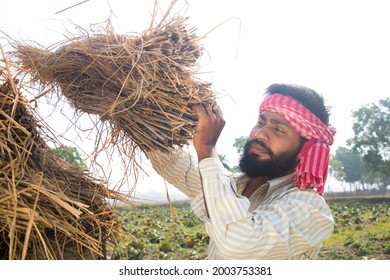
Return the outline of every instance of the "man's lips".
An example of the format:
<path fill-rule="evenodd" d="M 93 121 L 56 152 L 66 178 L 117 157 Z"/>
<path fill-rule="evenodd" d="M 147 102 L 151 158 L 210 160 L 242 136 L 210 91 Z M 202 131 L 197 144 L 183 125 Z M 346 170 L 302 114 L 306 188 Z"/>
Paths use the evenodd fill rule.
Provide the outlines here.
<path fill-rule="evenodd" d="M 251 146 L 250 150 L 251 152 L 252 153 L 256 155 L 269 154 L 267 150 L 265 148 L 260 145 L 256 143 L 253 143 Z"/>

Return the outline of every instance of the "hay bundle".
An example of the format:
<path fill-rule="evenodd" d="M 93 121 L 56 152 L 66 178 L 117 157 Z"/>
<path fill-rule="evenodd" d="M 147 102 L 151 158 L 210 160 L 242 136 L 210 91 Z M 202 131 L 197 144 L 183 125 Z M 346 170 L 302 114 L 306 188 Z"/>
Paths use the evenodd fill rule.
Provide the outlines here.
<path fill-rule="evenodd" d="M 112 27 L 107 27 L 93 31 L 83 30 L 82 36 L 74 36 L 63 42 L 58 43 L 54 50 L 46 49 L 23 44 L 17 44 L 15 55 L 20 65 L 33 76 L 33 81 L 59 90 L 78 111 L 99 115 L 103 121 L 108 121 L 113 131 L 113 141 L 124 139 L 123 143 L 131 143 L 142 150 L 155 149 L 167 151 L 174 146 L 182 146 L 191 140 L 197 117 L 191 108 L 192 104 L 202 102 L 213 102 L 215 98 L 209 83 L 203 82 L 197 78 L 197 61 L 204 50 L 199 43 L 200 38 L 195 35 L 195 29 L 187 29 L 187 18 L 175 17 L 147 30 L 140 35 L 116 35 Z"/>
<path fill-rule="evenodd" d="M 49 148 L 44 139 L 50 136 L 45 133 L 43 124 L 38 122 L 27 100 L 20 95 L 18 86 L 11 76 L 9 68 L 0 66 L 0 222 L 0 259 L 78 259 L 104 257 L 104 245 L 114 241 L 119 231 L 117 223 L 114 218 L 114 209 L 108 204 L 107 199 L 111 198 L 122 199 L 119 195 L 105 187 L 102 183 L 93 179 L 85 172 L 63 161 Z"/>

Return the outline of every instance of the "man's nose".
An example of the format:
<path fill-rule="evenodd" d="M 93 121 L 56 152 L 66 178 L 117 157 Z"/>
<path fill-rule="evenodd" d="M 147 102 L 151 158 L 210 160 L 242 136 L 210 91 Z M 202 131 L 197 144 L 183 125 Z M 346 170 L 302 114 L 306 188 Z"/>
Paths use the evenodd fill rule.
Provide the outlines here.
<path fill-rule="evenodd" d="M 257 128 L 257 130 L 255 132 L 254 136 L 258 139 L 264 142 L 268 142 L 269 140 L 269 129 L 266 124 L 261 127 Z"/>

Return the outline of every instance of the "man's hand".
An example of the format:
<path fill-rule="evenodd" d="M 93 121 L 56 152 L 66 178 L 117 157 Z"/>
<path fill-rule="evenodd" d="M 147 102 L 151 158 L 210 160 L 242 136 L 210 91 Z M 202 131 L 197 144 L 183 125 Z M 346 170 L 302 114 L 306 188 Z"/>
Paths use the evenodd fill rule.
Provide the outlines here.
<path fill-rule="evenodd" d="M 216 144 L 225 124 L 225 120 L 223 118 L 222 113 L 218 105 L 216 103 L 212 105 L 208 104 L 201 104 L 193 105 L 192 107 L 196 112 L 198 117 L 198 121 L 193 139 L 193 144 L 197 152 L 199 163 L 203 158 L 214 157 L 218 157 L 215 148 Z"/>

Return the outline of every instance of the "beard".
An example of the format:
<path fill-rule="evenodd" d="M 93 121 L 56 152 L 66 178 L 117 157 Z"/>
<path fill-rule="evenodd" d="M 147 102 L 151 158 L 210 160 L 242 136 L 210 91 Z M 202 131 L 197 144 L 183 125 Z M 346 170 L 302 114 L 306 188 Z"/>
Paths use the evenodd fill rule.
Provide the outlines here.
<path fill-rule="evenodd" d="M 239 162 L 239 166 L 242 172 L 250 178 L 263 177 L 271 177 L 273 178 L 278 177 L 284 174 L 289 170 L 293 169 L 297 162 L 296 158 L 301 148 L 301 144 L 298 149 L 290 153 L 284 152 L 285 153 L 276 154 L 263 142 L 257 139 L 251 139 L 253 140 L 248 140 L 244 147 L 244 150 Z M 264 148 L 268 153 L 270 158 L 264 160 L 260 159 L 255 155 L 250 152 L 250 148 L 253 143 L 257 144 Z"/>

